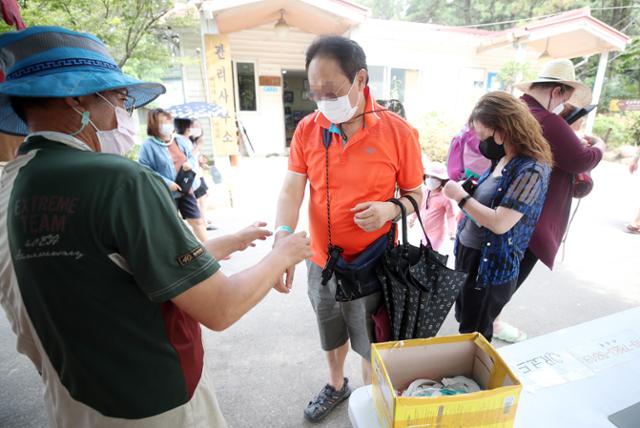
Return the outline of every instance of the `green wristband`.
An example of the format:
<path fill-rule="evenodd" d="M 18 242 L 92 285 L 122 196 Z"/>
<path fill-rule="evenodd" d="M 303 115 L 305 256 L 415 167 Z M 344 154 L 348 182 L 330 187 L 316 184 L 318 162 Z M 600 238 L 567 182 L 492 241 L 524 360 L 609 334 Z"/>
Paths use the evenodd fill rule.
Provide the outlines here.
<path fill-rule="evenodd" d="M 275 233 L 277 233 L 283 231 L 288 232 L 286 233 L 292 234 L 294 233 L 293 229 L 290 227 L 285 225 L 281 225 L 276 228 Z"/>

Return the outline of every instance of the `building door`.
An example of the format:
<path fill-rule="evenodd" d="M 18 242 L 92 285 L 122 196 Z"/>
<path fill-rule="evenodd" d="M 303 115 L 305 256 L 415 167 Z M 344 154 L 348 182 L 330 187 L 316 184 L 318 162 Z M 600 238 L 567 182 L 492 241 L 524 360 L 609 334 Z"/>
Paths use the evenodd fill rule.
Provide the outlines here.
<path fill-rule="evenodd" d="M 309 99 L 309 88 L 306 71 L 302 70 L 282 70 L 283 80 L 283 101 L 284 111 L 285 129 L 286 147 L 290 146 L 292 137 L 297 125 L 302 118 L 316 110 L 316 104 Z"/>

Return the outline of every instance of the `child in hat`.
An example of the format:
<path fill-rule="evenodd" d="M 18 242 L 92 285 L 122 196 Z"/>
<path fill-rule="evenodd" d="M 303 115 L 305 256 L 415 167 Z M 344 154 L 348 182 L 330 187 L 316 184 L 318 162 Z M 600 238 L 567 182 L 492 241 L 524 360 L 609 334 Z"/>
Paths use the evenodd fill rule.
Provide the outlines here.
<path fill-rule="evenodd" d="M 425 169 L 425 186 L 420 213 L 424 228 L 431 243 L 434 250 L 438 251 L 448 235 L 451 240 L 455 237 L 456 228 L 455 213 L 453 202 L 442 194 L 443 185 L 448 181 L 448 176 L 446 167 L 442 163 L 436 162 L 430 162 Z M 414 213 L 409 225 L 413 226 L 417 217 Z M 421 241 L 426 244 L 424 237 Z"/>

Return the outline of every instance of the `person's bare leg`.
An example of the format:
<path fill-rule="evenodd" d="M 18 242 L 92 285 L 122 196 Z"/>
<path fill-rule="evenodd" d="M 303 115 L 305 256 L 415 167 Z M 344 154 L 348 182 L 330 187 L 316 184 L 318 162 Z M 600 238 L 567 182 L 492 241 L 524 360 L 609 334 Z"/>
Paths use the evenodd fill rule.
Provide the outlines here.
<path fill-rule="evenodd" d="M 208 238 L 205 224 L 202 218 L 196 219 L 187 219 L 188 224 L 190 225 L 195 235 L 201 242 L 205 242 Z"/>
<path fill-rule="evenodd" d="M 640 227 L 640 211 L 639 209 L 638 214 L 633 224 L 637 227 Z"/>
<path fill-rule="evenodd" d="M 202 215 L 202 218 L 205 219 L 205 224 L 207 219 L 206 210 L 206 198 L 207 198 L 206 194 L 197 199 L 198 206 Z"/>
<path fill-rule="evenodd" d="M 371 384 L 371 365 L 370 361 L 363 358 L 362 361 L 362 369 L 363 385 L 367 385 Z"/>
<path fill-rule="evenodd" d="M 343 386 L 344 380 L 344 365 L 349 348 L 349 340 L 345 344 L 333 350 L 326 352 L 326 355 L 329 367 L 330 375 L 330 383 L 336 390 L 340 390 Z"/>

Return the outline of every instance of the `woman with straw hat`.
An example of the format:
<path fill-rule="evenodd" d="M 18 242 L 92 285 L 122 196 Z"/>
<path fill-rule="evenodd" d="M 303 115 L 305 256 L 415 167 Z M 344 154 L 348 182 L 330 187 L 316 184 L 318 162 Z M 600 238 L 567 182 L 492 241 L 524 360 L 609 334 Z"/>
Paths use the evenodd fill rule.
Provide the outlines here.
<path fill-rule="evenodd" d="M 544 136 L 551 146 L 554 160 L 547 197 L 539 220 L 522 263 L 518 283 L 519 288 L 539 259 L 552 270 L 556 254 L 567 229 L 572 199 L 572 187 L 575 175 L 592 170 L 601 161 L 605 147 L 601 139 L 593 136 L 585 136 L 586 145 L 559 114 L 564 110 L 565 102 L 583 108 L 591 102 L 591 90 L 576 80 L 573 63 L 566 58 L 547 62 L 536 79 L 515 85 L 525 94 L 521 97 L 542 128 Z"/>

